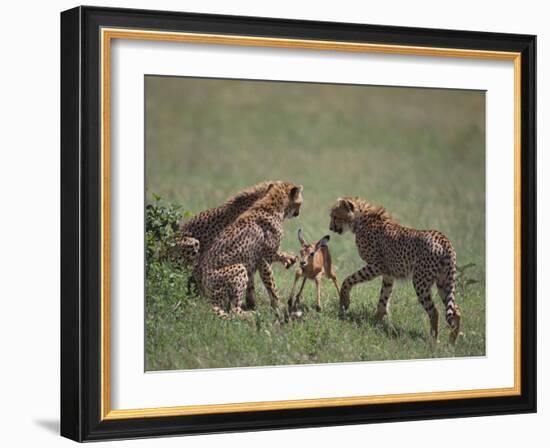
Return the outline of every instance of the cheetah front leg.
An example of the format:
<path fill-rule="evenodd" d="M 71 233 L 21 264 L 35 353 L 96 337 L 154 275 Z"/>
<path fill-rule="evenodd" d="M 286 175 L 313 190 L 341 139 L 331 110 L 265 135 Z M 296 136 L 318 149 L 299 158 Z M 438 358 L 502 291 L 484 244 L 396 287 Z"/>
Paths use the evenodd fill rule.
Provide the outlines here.
<path fill-rule="evenodd" d="M 388 316 L 389 301 L 393 286 L 394 281 L 393 277 L 387 276 L 383 276 L 383 279 L 381 288 L 380 295 L 375 316 L 375 320 L 381 321 L 387 314 Z"/>
<path fill-rule="evenodd" d="M 383 276 L 382 284 L 376 313 L 374 319 L 378 322 L 382 322 L 385 317 L 387 318 L 387 327 L 390 333 L 397 335 L 398 333 L 396 329 L 393 325 L 390 320 L 388 311 L 389 307 L 389 302 L 394 282 L 394 278 L 390 276 Z"/>
<path fill-rule="evenodd" d="M 353 286 L 359 283 L 366 282 L 371 280 L 381 274 L 378 266 L 369 264 L 346 278 L 342 284 L 340 292 L 340 308 L 342 312 L 346 312 L 349 307 L 350 303 L 350 293 Z"/>
<path fill-rule="evenodd" d="M 263 259 L 260 262 L 258 270 L 259 270 L 260 277 L 271 299 L 275 297 L 278 301 L 278 295 L 274 281 L 273 276 L 271 265 L 267 260 Z M 287 268 L 288 267 L 295 262 L 296 257 L 292 256 L 293 255 L 282 254 L 280 258 Z M 292 263 L 287 266 L 286 265 L 288 263 Z"/>
<path fill-rule="evenodd" d="M 275 284 L 271 265 L 266 259 L 262 259 L 259 264 L 258 269 L 261 280 L 265 287 L 270 299 L 276 298 L 278 301 L 278 295 Z"/>
<path fill-rule="evenodd" d="M 281 305 L 277 292 L 277 290 L 273 276 L 271 265 L 268 260 L 262 259 L 259 264 L 258 268 L 261 279 L 267 291 L 270 298 L 271 306 L 274 310 L 281 321 L 288 321 L 288 314 L 286 310 Z"/>
<path fill-rule="evenodd" d="M 420 303 L 430 318 L 431 330 L 431 334 L 435 342 L 438 342 L 439 326 L 439 313 L 432 300 L 431 289 L 433 285 L 433 281 L 429 273 L 421 271 L 416 271 L 413 275 L 413 285 Z"/>
<path fill-rule="evenodd" d="M 279 251 L 278 251 L 273 258 L 273 261 L 282 263 L 285 267 L 287 269 L 291 267 L 298 259 L 296 256 Z"/>

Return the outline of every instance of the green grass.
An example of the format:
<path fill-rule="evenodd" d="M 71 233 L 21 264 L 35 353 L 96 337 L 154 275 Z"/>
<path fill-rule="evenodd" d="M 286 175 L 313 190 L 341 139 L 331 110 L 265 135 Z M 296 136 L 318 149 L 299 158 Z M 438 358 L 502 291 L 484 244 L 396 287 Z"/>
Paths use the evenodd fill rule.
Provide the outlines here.
<path fill-rule="evenodd" d="M 194 213 L 219 204 L 244 187 L 268 179 L 289 180 L 304 184 L 304 202 L 300 217 L 286 222 L 282 250 L 297 252 L 296 230 L 301 227 L 309 241 L 328 234 L 328 209 L 338 196 L 358 195 L 387 208 L 402 224 L 422 229 L 439 229 L 451 239 L 457 252 L 459 266 L 473 263 L 466 276 L 479 282 L 458 290 L 457 300 L 463 315 L 463 333 L 454 348 L 447 343 L 448 329 L 441 318 L 441 344 L 433 345 L 429 337 L 429 323 L 409 281 L 397 284 L 391 298 L 391 321 L 398 334 L 372 321 L 380 287 L 380 279 L 354 287 L 349 315 L 344 319 L 338 317 L 336 290 L 328 279 L 322 283 L 323 313 L 313 312 L 314 286 L 309 281 L 303 294 L 304 317 L 287 325 L 279 325 L 270 309 L 266 293 L 257 277 L 258 311 L 248 319 L 218 319 L 204 299 L 186 295 L 185 275 L 167 265 L 158 266 L 158 272 L 148 274 L 146 293 L 146 370 L 314 363 L 485 355 L 485 220 L 484 95 L 480 92 L 426 89 L 417 89 L 146 77 L 146 191 L 148 200 L 154 192 Z M 333 235 L 329 245 L 340 281 L 364 265 L 358 255 L 352 235 Z M 274 264 L 275 281 L 285 303 L 295 274 Z M 434 293 L 436 305 L 442 310 L 441 301 Z"/>

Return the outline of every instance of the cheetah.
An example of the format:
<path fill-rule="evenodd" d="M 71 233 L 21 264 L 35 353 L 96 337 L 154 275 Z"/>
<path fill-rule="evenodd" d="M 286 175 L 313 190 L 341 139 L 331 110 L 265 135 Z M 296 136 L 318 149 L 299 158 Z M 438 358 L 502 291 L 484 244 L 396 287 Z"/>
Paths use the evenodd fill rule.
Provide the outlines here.
<path fill-rule="evenodd" d="M 281 252 L 279 248 L 283 235 L 283 220 L 298 216 L 303 199 L 302 194 L 303 186 L 281 181 L 270 184 L 265 195 L 257 201 L 216 237 L 208 249 L 200 255 L 198 264 L 203 292 L 207 296 L 213 301 L 215 306 L 231 311 L 242 312 L 242 297 L 251 293 L 254 273 L 261 268 L 264 259 L 268 264 L 277 261 L 289 266 L 295 261 L 295 257 Z M 286 309 L 282 309 L 276 293 L 270 295 L 272 307 L 281 319 L 286 317 Z"/>
<path fill-rule="evenodd" d="M 266 181 L 247 188 L 226 200 L 221 206 L 203 211 L 186 221 L 180 222 L 180 227 L 175 239 L 175 244 L 169 255 L 170 259 L 181 266 L 189 268 L 192 272 L 188 285 L 188 292 L 191 292 L 192 283 L 198 284 L 198 270 L 195 265 L 201 254 L 207 250 L 218 235 L 240 215 L 250 208 L 257 200 L 265 195 L 272 182 Z M 259 268 L 260 277 L 269 295 L 274 297 L 276 293 L 271 266 L 267 261 L 261 260 Z M 247 294 L 247 307 L 255 308 L 255 297 L 253 284 Z"/>
<path fill-rule="evenodd" d="M 456 253 L 449 239 L 439 231 L 431 230 L 417 230 L 403 226 L 390 216 L 383 207 L 376 207 L 364 200 L 356 197 L 337 198 L 330 212 L 330 230 L 339 234 L 349 231 L 355 234 L 359 255 L 367 264 L 363 268 L 346 278 L 342 284 L 340 292 L 340 306 L 343 313 L 348 309 L 350 302 L 350 291 L 355 284 L 368 281 L 382 275 L 382 285 L 376 315 L 377 320 L 387 315 L 390 296 L 395 279 L 404 279 L 411 276 L 414 288 L 420 302 L 430 319 L 432 335 L 437 342 L 439 327 L 439 314 L 431 298 L 431 287 L 436 283 L 439 294 L 446 308 L 446 320 L 450 328 L 450 342 L 455 344 L 460 328 L 461 313 L 455 301 Z"/>

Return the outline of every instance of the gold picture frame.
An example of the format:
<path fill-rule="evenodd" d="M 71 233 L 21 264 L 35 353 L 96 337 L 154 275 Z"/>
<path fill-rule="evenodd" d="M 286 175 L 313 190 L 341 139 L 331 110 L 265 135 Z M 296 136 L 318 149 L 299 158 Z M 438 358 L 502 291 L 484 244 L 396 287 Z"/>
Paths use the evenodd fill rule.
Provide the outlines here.
<path fill-rule="evenodd" d="M 501 401 L 520 412 L 519 408 L 533 410 L 533 372 L 530 366 L 534 361 L 532 349 L 526 350 L 526 331 L 534 332 L 534 311 L 524 302 L 535 297 L 525 297 L 526 269 L 532 277 L 534 262 L 532 244 L 527 243 L 523 223 L 533 226 L 532 218 L 534 203 L 531 191 L 533 180 L 530 176 L 534 162 L 529 155 L 535 150 L 530 131 L 532 125 L 534 78 L 531 67 L 534 41 L 532 36 L 507 35 L 500 38 L 501 49 L 491 48 L 490 35 L 463 35 L 459 32 L 448 32 L 444 37 L 432 30 L 423 30 L 427 40 L 421 44 L 407 44 L 412 38 L 402 37 L 402 42 L 391 42 L 390 29 L 376 30 L 388 42 L 371 41 L 373 31 L 364 24 L 365 41 L 353 41 L 298 37 L 276 37 L 270 27 L 270 36 L 250 35 L 244 27 L 243 34 L 197 31 L 193 17 L 171 13 L 146 13 L 143 20 L 155 23 L 155 29 L 148 29 L 141 21 L 132 26 L 134 20 L 129 12 L 80 7 L 63 13 L 62 20 L 66 36 L 78 34 L 81 42 L 86 37 L 98 51 L 93 60 L 97 65 L 99 77 L 98 90 L 93 92 L 97 96 L 100 121 L 96 134 L 99 145 L 97 191 L 99 198 L 96 218 L 99 224 L 99 250 L 97 254 L 97 270 L 99 274 L 97 328 L 99 337 L 97 366 L 100 370 L 94 386 L 82 386 L 82 378 L 69 380 L 77 361 L 72 354 L 85 348 L 68 346 L 64 362 L 67 386 L 61 393 L 78 403 L 89 422 L 94 421 L 95 425 L 87 424 L 87 434 L 83 433 L 83 421 L 75 422 L 62 408 L 62 434 L 78 440 L 132 436 L 133 422 L 147 420 L 145 434 L 162 434 L 162 425 L 156 423 L 164 418 L 172 418 L 182 422 L 180 433 L 200 432 L 205 426 L 198 423 L 191 430 L 184 419 L 194 416 L 204 416 L 252 413 L 325 409 L 327 413 L 338 413 L 338 409 L 374 409 L 376 405 L 391 405 L 411 403 L 422 407 L 422 403 L 445 402 L 450 404 L 458 400 L 491 399 L 485 403 Z M 373 53 L 512 61 L 514 66 L 514 257 L 514 387 L 439 392 L 310 399 L 133 409 L 111 409 L 110 283 L 111 207 L 111 44 L 118 39 L 263 47 Z M 64 81 L 81 70 L 84 48 L 75 43 L 66 50 Z M 300 30 L 303 24 L 282 21 L 270 23 L 281 26 L 281 35 L 288 35 L 288 29 Z M 338 31 L 345 35 L 347 27 L 337 24 L 319 24 L 318 28 L 334 33 Z M 65 122 L 67 136 L 74 131 L 74 126 L 87 126 L 85 117 L 79 116 L 79 122 Z M 98 403 L 91 406 L 83 401 L 92 389 L 99 389 Z M 75 241 L 66 242 L 65 255 L 82 250 L 81 244 L 74 247 Z M 76 89 L 72 83 L 65 94 L 81 97 L 82 84 Z M 170 24 L 179 19 L 184 30 L 174 31 Z M 73 396 L 78 381 L 83 389 L 78 397 Z M 74 204 L 69 205 L 65 216 L 75 213 Z M 64 167 L 64 173 L 80 163 L 71 159 L 73 165 Z M 215 18 L 211 18 L 211 27 L 222 27 Z M 73 306 L 66 305 L 66 315 L 74 314 Z M 257 25 L 267 25 L 267 19 L 257 19 Z M 254 426 L 240 426 L 236 420 L 235 428 L 247 429 Z M 84 22 L 90 24 L 86 30 L 77 24 Z M 462 411 L 462 415 L 475 415 L 475 411 Z M 167 29 L 158 29 L 164 19 Z M 64 317 L 63 326 L 73 325 Z M 74 151 L 64 145 L 61 152 Z M 82 304 L 77 313 L 82 320 Z M 471 48 L 472 39 L 476 42 L 477 48 Z M 64 303 L 75 298 L 63 297 Z M 209 16 L 201 16 L 202 20 L 208 22 Z M 71 286 L 75 279 L 65 279 Z M 70 331 L 84 331 L 81 326 Z M 471 46 L 460 47 L 462 41 Z M 291 427 L 286 423 L 281 423 L 281 427 Z M 66 114 L 71 109 L 65 104 Z"/>

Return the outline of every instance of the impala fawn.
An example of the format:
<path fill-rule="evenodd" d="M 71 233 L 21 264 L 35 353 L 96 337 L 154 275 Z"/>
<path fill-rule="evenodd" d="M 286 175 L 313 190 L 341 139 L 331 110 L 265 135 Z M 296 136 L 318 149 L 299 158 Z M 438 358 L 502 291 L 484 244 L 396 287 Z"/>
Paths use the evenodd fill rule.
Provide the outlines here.
<path fill-rule="evenodd" d="M 320 295 L 321 279 L 325 276 L 332 279 L 339 295 L 339 288 L 336 276 L 333 270 L 331 257 L 328 246 L 330 236 L 326 235 L 314 244 L 308 244 L 303 237 L 301 228 L 298 231 L 298 239 L 301 246 L 299 258 L 299 266 L 295 273 L 295 277 L 288 302 L 289 310 L 293 311 L 300 300 L 305 283 L 307 279 L 311 279 L 315 281 L 316 287 L 316 310 L 321 312 L 321 302 Z M 294 293 L 297 282 L 303 276 L 303 280 L 297 295 L 294 298 Z"/>

